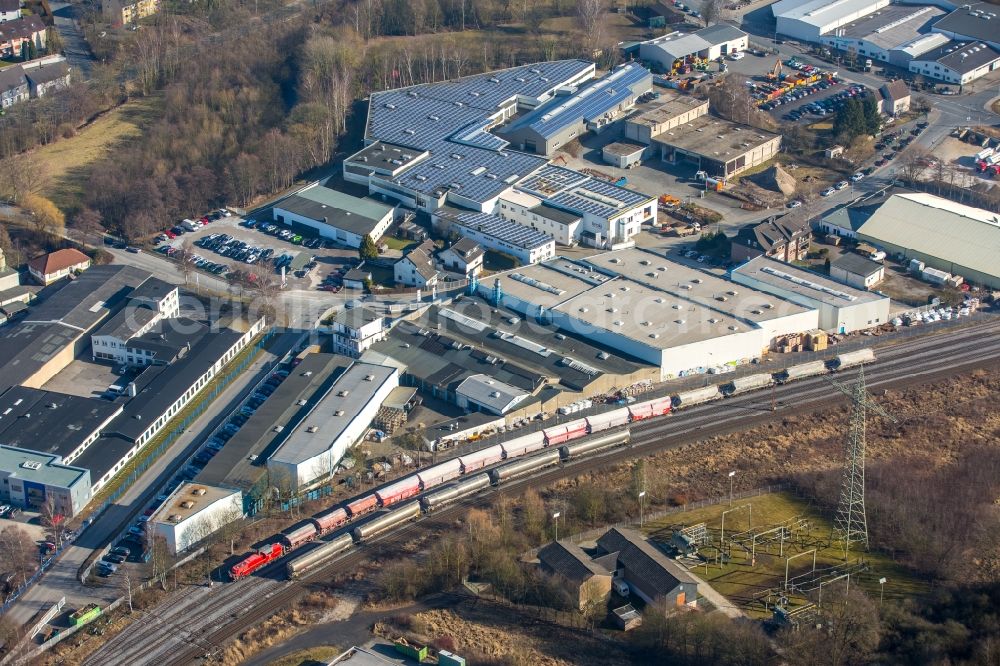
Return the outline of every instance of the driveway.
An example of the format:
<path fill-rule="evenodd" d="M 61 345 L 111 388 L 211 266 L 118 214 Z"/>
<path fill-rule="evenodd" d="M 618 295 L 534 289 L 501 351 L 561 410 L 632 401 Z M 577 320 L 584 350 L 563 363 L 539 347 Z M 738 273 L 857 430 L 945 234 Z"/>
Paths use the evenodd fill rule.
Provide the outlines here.
<path fill-rule="evenodd" d="M 94 58 L 79 26 L 74 6 L 65 2 L 50 2 L 49 5 L 53 13 L 55 27 L 63 43 L 63 53 L 73 70 L 73 79 L 77 82 L 89 80 L 91 76 L 91 70 Z"/>

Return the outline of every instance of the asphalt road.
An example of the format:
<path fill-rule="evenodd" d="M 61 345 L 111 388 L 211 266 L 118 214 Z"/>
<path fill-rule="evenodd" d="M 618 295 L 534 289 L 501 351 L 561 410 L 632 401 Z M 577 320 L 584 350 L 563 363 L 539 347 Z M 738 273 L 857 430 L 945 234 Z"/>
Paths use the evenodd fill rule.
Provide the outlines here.
<path fill-rule="evenodd" d="M 78 82 L 90 79 L 94 58 L 80 28 L 76 14 L 76 9 L 70 2 L 49 2 L 54 18 L 54 25 L 63 44 L 63 53 L 73 70 L 73 80 Z"/>

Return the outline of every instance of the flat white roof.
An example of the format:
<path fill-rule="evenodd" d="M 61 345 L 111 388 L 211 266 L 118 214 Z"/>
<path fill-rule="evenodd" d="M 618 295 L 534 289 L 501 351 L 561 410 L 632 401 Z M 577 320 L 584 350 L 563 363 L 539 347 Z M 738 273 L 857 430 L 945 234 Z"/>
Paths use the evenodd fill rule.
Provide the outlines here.
<path fill-rule="evenodd" d="M 815 302 L 840 308 L 889 299 L 881 294 L 858 289 L 830 279 L 822 275 L 762 256 L 758 256 L 732 270 L 733 275 L 741 275 L 786 292 L 791 292 Z"/>
<path fill-rule="evenodd" d="M 189 519 L 220 501 L 237 494 L 242 494 L 238 490 L 191 482 L 186 482 L 181 484 L 167 500 L 151 517 L 151 522 L 174 526 Z M 171 519 L 174 515 L 178 518 Z"/>
<path fill-rule="evenodd" d="M 796 20 L 821 27 L 834 23 L 840 23 L 854 16 L 860 16 L 872 12 L 881 7 L 889 4 L 887 0 L 817 0 L 781 0 L 772 6 L 772 10 L 776 18 L 788 20 Z"/>

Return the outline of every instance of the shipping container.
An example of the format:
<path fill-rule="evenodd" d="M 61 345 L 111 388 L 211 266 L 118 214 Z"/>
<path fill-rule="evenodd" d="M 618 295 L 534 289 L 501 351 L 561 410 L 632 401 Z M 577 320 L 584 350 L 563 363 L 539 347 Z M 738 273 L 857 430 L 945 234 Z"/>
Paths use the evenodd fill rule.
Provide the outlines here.
<path fill-rule="evenodd" d="M 865 348 L 859 350 L 838 355 L 833 362 L 833 369 L 840 370 L 861 364 L 873 362 L 875 358 L 873 350 L 869 348 Z"/>
<path fill-rule="evenodd" d="M 348 512 L 343 508 L 337 507 L 316 514 L 311 518 L 321 536 L 345 524 L 349 519 Z"/>
<path fill-rule="evenodd" d="M 456 458 L 433 466 L 421 471 L 417 472 L 417 476 L 420 481 L 421 489 L 425 490 L 456 478 L 462 474 L 461 462 Z"/>
<path fill-rule="evenodd" d="M 736 378 L 724 386 L 723 390 L 726 395 L 733 395 L 770 386 L 774 384 L 774 377 L 769 373 L 760 373 Z"/>
<path fill-rule="evenodd" d="M 412 497 L 420 492 L 420 482 L 417 475 L 411 475 L 385 487 L 375 491 L 375 495 L 382 507 L 387 507 L 397 503 L 405 499 Z"/>
<path fill-rule="evenodd" d="M 628 407 L 629 414 L 632 421 L 638 421 L 668 414 L 671 410 L 672 406 L 672 399 L 668 396 L 633 404 Z"/>
<path fill-rule="evenodd" d="M 627 407 L 623 407 L 599 414 L 586 417 L 585 419 L 588 425 L 588 432 L 595 433 L 625 425 L 629 422 L 629 411 Z"/>
<path fill-rule="evenodd" d="M 544 434 L 541 430 L 533 433 L 516 438 L 501 444 L 506 459 L 516 458 L 531 452 L 539 450 L 545 446 Z"/>
<path fill-rule="evenodd" d="M 421 513 L 420 502 L 411 502 L 378 516 L 354 528 L 351 532 L 356 542 L 360 542 L 373 536 L 419 517 Z"/>
<path fill-rule="evenodd" d="M 313 521 L 308 519 L 302 521 L 283 531 L 280 537 L 287 550 L 292 550 L 314 539 L 318 536 L 318 530 Z"/>
<path fill-rule="evenodd" d="M 286 571 L 289 579 L 296 579 L 322 565 L 335 556 L 347 550 L 353 546 L 354 542 L 351 534 L 342 534 L 327 542 L 323 542 L 316 547 L 303 553 L 287 564 Z"/>
<path fill-rule="evenodd" d="M 475 471 L 496 463 L 503 459 L 503 450 L 501 445 L 495 445 L 484 449 L 461 456 L 457 459 L 461 462 L 463 473 L 467 474 L 471 471 Z"/>
<path fill-rule="evenodd" d="M 97 618 L 102 612 L 101 608 L 96 604 L 92 603 L 80 608 L 69 616 L 69 621 L 72 626 L 81 626 Z"/>
<path fill-rule="evenodd" d="M 776 374 L 777 377 L 781 383 L 813 376 L 825 374 L 828 370 L 825 361 L 820 360 L 800 364 L 787 368 Z"/>
<path fill-rule="evenodd" d="M 673 398 L 673 402 L 676 407 L 687 407 L 720 398 L 721 396 L 718 386 L 712 386 L 695 389 L 679 393 Z"/>
<path fill-rule="evenodd" d="M 626 429 L 622 431 L 607 433 L 561 446 L 559 449 L 560 456 L 562 460 L 566 460 L 600 450 L 624 444 L 630 441 L 630 431 Z"/>
<path fill-rule="evenodd" d="M 371 494 L 348 503 L 346 506 L 347 511 L 352 518 L 368 513 L 374 510 L 378 507 L 378 498 L 373 494 Z"/>
<path fill-rule="evenodd" d="M 490 486 L 490 478 L 488 474 L 481 473 L 454 484 L 449 485 L 428 494 L 421 498 L 421 506 L 425 511 L 430 512 L 441 506 L 464 498 Z"/>
<path fill-rule="evenodd" d="M 543 430 L 546 440 L 547 446 L 557 445 L 576 438 L 584 436 L 587 431 L 587 424 L 586 419 L 581 418 L 564 424 L 554 426 Z"/>
<path fill-rule="evenodd" d="M 557 464 L 560 460 L 560 455 L 558 449 L 549 449 L 541 453 L 506 464 L 490 471 L 489 475 L 492 483 L 497 484 L 519 476 L 532 473 L 547 466 Z"/>
<path fill-rule="evenodd" d="M 929 282 L 937 284 L 944 284 L 951 278 L 951 274 L 941 270 L 928 267 L 920 271 L 921 278 Z"/>

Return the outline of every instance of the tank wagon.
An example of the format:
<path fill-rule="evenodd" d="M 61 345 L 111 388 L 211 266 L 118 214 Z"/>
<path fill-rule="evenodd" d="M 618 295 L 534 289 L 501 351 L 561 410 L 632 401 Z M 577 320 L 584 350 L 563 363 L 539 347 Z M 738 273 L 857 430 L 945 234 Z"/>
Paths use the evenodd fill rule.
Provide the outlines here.
<path fill-rule="evenodd" d="M 289 579 L 296 579 L 322 565 L 335 556 L 351 548 L 354 544 L 353 536 L 345 533 L 302 554 L 287 563 L 286 570 Z"/>
<path fill-rule="evenodd" d="M 428 513 L 441 506 L 459 500 L 476 493 L 490 485 L 490 474 L 482 473 L 430 493 L 421 498 L 421 506 Z"/>
<path fill-rule="evenodd" d="M 355 542 L 359 543 L 380 533 L 404 523 L 415 519 L 421 515 L 420 502 L 411 502 L 369 520 L 355 527 L 351 533 Z"/>
<path fill-rule="evenodd" d="M 838 355 L 833 361 L 831 366 L 833 370 L 837 371 L 856 366 L 865 363 L 873 362 L 875 359 L 874 351 L 870 348 L 865 348 L 858 350 Z"/>
<path fill-rule="evenodd" d="M 775 374 L 775 376 L 779 382 L 783 384 L 795 380 L 818 375 L 826 374 L 828 371 L 825 361 L 819 360 L 796 365 L 785 369 L 784 371 Z"/>
<path fill-rule="evenodd" d="M 630 441 L 630 431 L 626 429 L 618 432 L 608 433 L 601 436 L 590 438 L 573 443 L 564 445 L 559 448 L 560 459 L 564 461 L 601 450 L 625 444 Z"/>

